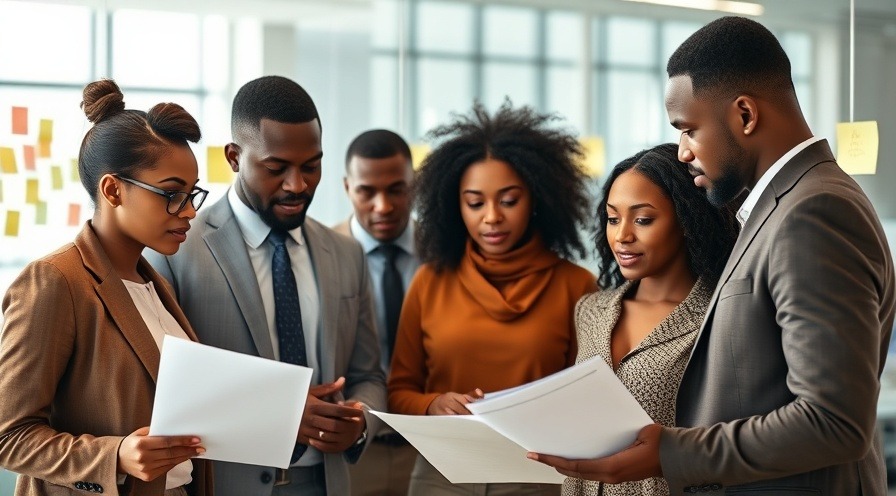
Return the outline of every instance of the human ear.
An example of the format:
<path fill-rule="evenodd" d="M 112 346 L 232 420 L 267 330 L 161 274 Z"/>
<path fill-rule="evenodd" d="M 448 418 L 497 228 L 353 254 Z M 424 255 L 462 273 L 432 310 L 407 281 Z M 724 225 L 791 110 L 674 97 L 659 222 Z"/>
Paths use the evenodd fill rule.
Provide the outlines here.
<path fill-rule="evenodd" d="M 106 201 L 113 209 L 121 205 L 121 199 L 118 181 L 116 179 L 112 174 L 106 174 L 99 180 L 99 197 Z"/>
<path fill-rule="evenodd" d="M 233 172 L 238 174 L 239 170 L 239 156 L 241 152 L 240 146 L 234 143 L 228 143 L 224 148 L 225 157 L 227 161 L 230 165 Z"/>
<path fill-rule="evenodd" d="M 758 123 L 759 111 L 758 105 L 755 99 L 749 96 L 741 95 L 732 103 L 737 113 L 739 120 L 741 131 L 744 135 L 749 135 L 754 132 Z"/>

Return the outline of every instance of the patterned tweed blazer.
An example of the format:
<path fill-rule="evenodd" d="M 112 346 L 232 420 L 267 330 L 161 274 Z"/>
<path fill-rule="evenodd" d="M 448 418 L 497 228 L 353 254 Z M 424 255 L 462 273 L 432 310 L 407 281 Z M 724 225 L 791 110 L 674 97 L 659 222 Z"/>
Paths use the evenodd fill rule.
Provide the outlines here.
<path fill-rule="evenodd" d="M 654 421 L 665 426 L 673 426 L 675 417 L 675 402 L 677 391 L 695 339 L 714 289 L 700 277 L 683 301 L 650 332 L 646 338 L 620 361 L 616 374 Z M 624 295 L 633 289 L 634 283 L 629 281 L 618 288 L 589 294 L 579 301 L 575 310 L 575 321 L 578 343 L 577 363 L 599 355 L 612 367 L 611 335 L 620 317 Z M 670 494 L 666 482 L 660 478 L 620 484 L 605 484 L 568 477 L 563 486 L 563 496 L 642 496 L 657 496 Z"/>

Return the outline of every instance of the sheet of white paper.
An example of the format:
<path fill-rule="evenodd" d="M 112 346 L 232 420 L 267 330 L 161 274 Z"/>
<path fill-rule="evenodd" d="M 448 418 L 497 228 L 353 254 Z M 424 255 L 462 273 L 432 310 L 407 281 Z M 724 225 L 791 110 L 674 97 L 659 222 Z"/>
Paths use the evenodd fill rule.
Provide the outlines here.
<path fill-rule="evenodd" d="M 573 459 L 600 457 L 615 453 L 628 446 L 634 441 L 641 428 L 653 422 L 650 418 L 605 362 L 599 356 L 524 386 L 489 394 L 483 399 L 467 406 L 469 410 L 500 433 L 529 451 L 561 456 Z"/>
<path fill-rule="evenodd" d="M 207 451 L 202 457 L 210 459 L 284 468 L 289 466 L 312 375 L 311 369 L 229 351 L 165 335 L 163 344 L 149 435 L 197 435 Z"/>
<path fill-rule="evenodd" d="M 552 468 L 526 458 L 526 450 L 498 433 L 475 416 L 426 416 L 400 415 L 371 411 L 403 436 L 438 470 L 452 483 L 501 483 L 505 482 L 562 483 L 565 477 Z"/>

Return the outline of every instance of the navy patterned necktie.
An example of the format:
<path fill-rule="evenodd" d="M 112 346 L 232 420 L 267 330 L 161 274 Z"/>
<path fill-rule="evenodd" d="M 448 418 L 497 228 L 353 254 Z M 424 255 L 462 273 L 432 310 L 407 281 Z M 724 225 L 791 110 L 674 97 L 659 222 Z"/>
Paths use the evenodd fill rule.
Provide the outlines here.
<path fill-rule="evenodd" d="M 384 352 L 388 361 L 390 361 L 394 347 L 400 313 L 404 295 L 404 289 L 401 275 L 396 265 L 396 260 L 402 249 L 392 244 L 381 244 L 378 248 L 385 258 L 385 264 L 381 282 L 381 287 L 385 311 L 385 318 L 388 348 Z"/>
<path fill-rule="evenodd" d="M 268 238 L 274 248 L 272 260 L 272 273 L 275 309 L 275 323 L 278 337 L 280 361 L 291 364 L 304 366 L 308 366 L 301 312 L 296 282 L 286 245 L 287 233 L 283 231 L 271 230 Z M 303 455 L 307 448 L 305 444 L 296 444 L 291 459 L 291 463 L 295 463 Z"/>
<path fill-rule="evenodd" d="M 286 245 L 287 233 L 283 231 L 272 230 L 269 235 L 269 239 L 274 248 L 272 260 L 272 273 L 275 309 L 275 321 L 279 343 L 280 361 L 296 365 L 307 366 L 307 359 L 301 312 L 296 282 Z"/>

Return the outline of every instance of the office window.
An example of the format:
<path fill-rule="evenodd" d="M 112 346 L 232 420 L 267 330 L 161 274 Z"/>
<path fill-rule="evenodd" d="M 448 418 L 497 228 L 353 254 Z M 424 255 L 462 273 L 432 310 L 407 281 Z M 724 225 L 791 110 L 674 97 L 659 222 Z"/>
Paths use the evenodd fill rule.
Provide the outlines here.
<path fill-rule="evenodd" d="M 526 105 L 539 106 L 536 97 L 536 67 L 531 64 L 506 62 L 488 62 L 483 69 L 483 87 L 481 99 L 491 113 L 505 101 L 505 98 L 509 98 L 515 107 Z"/>
<path fill-rule="evenodd" d="M 198 15 L 138 10 L 123 10 L 112 13 L 112 76 L 120 86 L 151 87 L 166 89 L 199 88 L 201 64 L 200 52 L 201 44 L 200 20 Z M 163 31 L 158 28 L 164 26 Z"/>
<path fill-rule="evenodd" d="M 418 128 L 416 130 L 417 136 L 422 136 L 433 127 L 448 122 L 451 112 L 464 112 L 471 108 L 473 99 L 472 84 L 473 65 L 471 61 L 459 60 L 420 59 L 417 63 L 417 88 L 418 92 L 417 111 Z"/>
<path fill-rule="evenodd" d="M 538 40 L 538 18 L 537 13 L 534 9 L 526 8 L 499 6 L 486 6 L 483 10 L 483 53 L 487 56 L 506 56 L 510 57 L 535 58 Z"/>
<path fill-rule="evenodd" d="M 416 48 L 421 51 L 457 54 L 471 54 L 474 49 L 474 31 L 475 27 L 473 6 L 468 4 L 442 1 L 422 1 L 417 4 L 417 14 L 414 20 L 416 44 Z"/>

